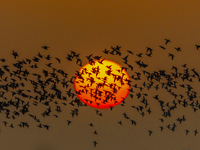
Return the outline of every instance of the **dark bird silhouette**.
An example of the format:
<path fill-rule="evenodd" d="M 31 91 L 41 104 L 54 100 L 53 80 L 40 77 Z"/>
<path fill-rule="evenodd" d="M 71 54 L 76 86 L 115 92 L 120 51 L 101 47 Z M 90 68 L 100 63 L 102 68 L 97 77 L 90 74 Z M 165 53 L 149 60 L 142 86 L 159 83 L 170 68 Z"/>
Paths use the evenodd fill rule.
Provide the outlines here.
<path fill-rule="evenodd" d="M 127 52 L 133 55 L 133 52 L 129 50 L 127 50 Z"/>
<path fill-rule="evenodd" d="M 133 66 L 129 64 L 128 63 L 128 68 L 132 69 L 130 70 L 132 71 L 133 70 Z"/>
<path fill-rule="evenodd" d="M 47 49 L 51 47 L 45 45 L 40 47 L 44 48 L 42 49 L 49 50 Z"/>
<path fill-rule="evenodd" d="M 182 67 L 186 68 L 186 65 L 188 64 L 183 64 Z"/>
<path fill-rule="evenodd" d="M 122 125 L 122 122 L 121 121 L 117 122 L 121 125 Z"/>
<path fill-rule="evenodd" d="M 40 128 L 43 128 L 42 125 L 43 124 L 36 125 Z"/>
<path fill-rule="evenodd" d="M 168 39 L 164 39 L 166 40 L 165 45 L 166 45 L 170 42 L 172 42 Z"/>
<path fill-rule="evenodd" d="M 94 144 L 94 146 L 95 148 L 98 143 L 95 141 L 93 142 Z"/>
<path fill-rule="evenodd" d="M 159 126 L 160 130 L 161 128 L 161 132 L 162 132 L 164 128 L 162 127 L 164 126 Z"/>
<path fill-rule="evenodd" d="M 69 126 L 72 122 L 70 120 L 67 120 Z"/>
<path fill-rule="evenodd" d="M 200 47 L 200 45 L 197 45 L 195 44 L 197 51 Z"/>
<path fill-rule="evenodd" d="M 177 52 L 181 51 L 181 48 L 180 47 L 176 47 L 174 48 L 178 51 Z"/>
<path fill-rule="evenodd" d="M 109 52 L 109 50 L 105 49 L 103 52 L 103 53 L 108 54 Z"/>
<path fill-rule="evenodd" d="M 166 126 L 169 130 L 170 128 L 170 124 Z"/>
<path fill-rule="evenodd" d="M 100 60 L 102 56 L 93 56 L 94 59 L 99 60 Z"/>
<path fill-rule="evenodd" d="M 144 53 L 135 54 L 139 57 L 142 57 L 142 54 Z"/>
<path fill-rule="evenodd" d="M 93 54 L 89 54 L 91 55 L 85 57 L 89 60 L 93 59 L 91 58 Z"/>
<path fill-rule="evenodd" d="M 188 136 L 189 130 L 184 130 L 186 131 L 186 136 L 187 134 Z"/>
<path fill-rule="evenodd" d="M 6 127 L 7 123 L 6 120 L 5 122 L 4 120 L 3 122 Z"/>
<path fill-rule="evenodd" d="M 35 62 L 39 62 L 40 59 L 36 57 L 35 56 L 32 60 Z"/>
<path fill-rule="evenodd" d="M 47 129 L 48 131 L 50 126 L 48 125 L 43 125 L 43 127 Z"/>
<path fill-rule="evenodd" d="M 183 114 L 182 121 L 186 121 L 185 116 Z"/>
<path fill-rule="evenodd" d="M 47 55 L 47 57 L 44 57 L 48 60 L 49 60 L 53 57 L 50 57 L 50 55 Z"/>
<path fill-rule="evenodd" d="M 127 64 L 128 60 L 129 59 L 127 59 L 129 55 L 126 56 L 121 59 L 123 59 L 125 64 Z"/>
<path fill-rule="evenodd" d="M 95 130 L 93 133 L 97 135 L 98 135 L 97 131 Z"/>
<path fill-rule="evenodd" d="M 60 59 L 56 57 L 55 58 L 60 64 Z"/>
<path fill-rule="evenodd" d="M 41 58 L 43 58 L 43 57 L 40 53 L 39 51 L 37 55 L 37 56 Z"/>
<path fill-rule="evenodd" d="M 174 59 L 174 55 L 170 53 L 168 53 L 168 57 L 171 57 L 172 61 Z"/>
<path fill-rule="evenodd" d="M 69 59 L 67 60 L 72 61 L 73 57 L 72 55 L 68 54 L 67 55 L 66 59 Z"/>
<path fill-rule="evenodd" d="M 1 59 L 0 59 L 3 63 L 4 62 L 7 60 L 3 58 Z"/>
<path fill-rule="evenodd" d="M 149 134 L 150 137 L 153 132 L 150 130 L 148 130 Z"/>
<path fill-rule="evenodd" d="M 158 46 L 161 48 L 165 50 L 166 48 L 162 46 Z"/>
<path fill-rule="evenodd" d="M 148 110 L 146 110 L 149 114 L 153 111 L 150 110 L 150 106 Z"/>
<path fill-rule="evenodd" d="M 137 123 L 135 122 L 137 121 L 131 120 L 130 120 L 133 125 L 134 123 L 135 127 Z"/>
<path fill-rule="evenodd" d="M 18 57 L 17 51 L 16 53 L 14 50 L 12 50 L 12 54 L 16 60 L 16 57 Z"/>
<path fill-rule="evenodd" d="M 144 53 L 148 56 L 151 57 L 152 55 L 152 53 L 146 54 L 148 53 Z"/>
<path fill-rule="evenodd" d="M 198 132 L 197 129 L 195 129 L 194 133 L 195 137 Z"/>
<path fill-rule="evenodd" d="M 148 47 L 145 48 L 147 48 L 146 52 L 148 52 L 152 53 L 153 49 Z"/>

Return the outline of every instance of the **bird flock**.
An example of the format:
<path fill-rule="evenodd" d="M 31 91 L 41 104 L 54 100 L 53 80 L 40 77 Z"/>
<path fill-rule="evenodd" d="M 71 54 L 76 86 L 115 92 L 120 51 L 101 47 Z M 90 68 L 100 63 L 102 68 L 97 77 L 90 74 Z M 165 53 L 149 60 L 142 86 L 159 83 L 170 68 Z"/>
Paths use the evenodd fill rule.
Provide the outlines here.
<path fill-rule="evenodd" d="M 71 50 L 66 56 L 66 60 L 62 60 L 49 54 L 43 54 L 43 52 L 51 50 L 49 46 L 45 45 L 41 47 L 41 51 L 31 58 L 21 58 L 19 53 L 14 50 L 13 49 L 11 54 L 15 62 L 9 65 L 9 61 L 5 58 L 0 58 L 0 113 L 2 120 L 0 127 L 3 126 L 11 128 L 29 128 L 33 125 L 26 121 L 20 121 L 16 125 L 12 121 L 17 119 L 20 116 L 28 116 L 34 120 L 38 128 L 50 130 L 52 125 L 43 123 L 42 119 L 51 116 L 58 118 L 63 109 L 70 109 L 70 114 L 73 118 L 79 116 L 79 107 L 87 107 L 87 104 L 83 103 L 77 96 L 81 92 L 73 90 L 75 77 L 81 78 L 81 74 L 74 70 L 74 75 L 70 76 L 63 68 L 57 68 L 58 64 L 69 62 L 73 62 L 80 67 L 84 66 L 81 54 Z M 162 124 L 159 128 L 160 132 L 164 130 L 170 130 L 174 132 L 179 125 L 187 121 L 186 114 L 181 115 L 171 124 L 165 124 L 165 120 L 171 117 L 175 109 L 189 107 L 196 113 L 200 108 L 200 104 L 198 100 L 198 94 L 189 83 L 196 82 L 200 82 L 200 75 L 195 68 L 189 68 L 185 63 L 181 67 L 172 66 L 170 72 L 163 69 L 155 71 L 149 71 L 149 64 L 142 59 L 146 57 L 153 58 L 155 50 L 168 51 L 167 46 L 172 43 L 169 39 L 165 39 L 163 45 L 159 45 L 156 49 L 148 47 L 147 46 L 145 51 L 137 54 L 130 50 L 122 51 L 119 45 L 111 47 L 102 51 L 102 56 L 96 56 L 94 53 L 84 57 L 92 66 L 96 60 L 103 64 L 103 60 L 108 56 L 115 56 L 122 60 L 123 64 L 122 70 L 128 71 L 130 78 L 127 82 L 130 86 L 129 93 L 126 100 L 124 99 L 120 106 L 130 107 L 135 113 L 139 113 L 143 117 L 149 115 L 153 112 L 153 108 L 150 105 L 150 101 L 154 100 L 157 104 L 161 112 L 159 120 Z M 164 90 L 172 96 L 172 100 L 168 101 L 163 100 L 160 95 L 158 90 Z M 129 120 L 132 125 L 137 126 L 137 119 L 132 118 L 126 111 L 122 115 L 125 119 Z M 44 106 L 39 115 L 33 114 L 30 110 L 39 106 Z M 198 130 L 196 129 L 192 131 L 186 128 L 183 132 L 187 135 L 193 132 L 194 136 L 198 135 Z M 140 104 L 128 106 L 126 104 L 127 98 L 136 101 Z M 168 52 L 169 61 L 173 61 L 176 57 L 174 53 Z M 150 97 L 148 92 L 152 89 L 158 91 L 158 93 L 152 97 Z M 99 116 L 104 117 L 100 109 L 95 109 L 94 113 Z M 181 47 L 174 47 L 176 54 L 183 52 Z M 73 125 L 73 121 L 70 119 L 66 119 L 66 125 Z M 146 133 L 151 137 L 154 133 L 150 128 Z M 200 45 L 195 44 L 193 49 L 198 51 L 200 49 Z M 123 121 L 119 120 L 115 125 L 123 125 Z M 178 93 L 177 89 L 185 90 L 185 93 Z M 98 144 L 95 139 L 93 142 L 94 148 Z M 136 56 L 137 60 L 133 62 L 132 56 Z M 95 129 L 93 133 L 98 136 L 99 134 Z M 93 123 L 88 123 L 88 126 L 93 127 Z M 110 111 L 116 108 L 110 107 Z M 114 94 L 118 91 L 114 92 L 108 94 Z M 181 79 L 182 83 L 178 83 Z M 140 69 L 133 69 L 138 67 Z"/>

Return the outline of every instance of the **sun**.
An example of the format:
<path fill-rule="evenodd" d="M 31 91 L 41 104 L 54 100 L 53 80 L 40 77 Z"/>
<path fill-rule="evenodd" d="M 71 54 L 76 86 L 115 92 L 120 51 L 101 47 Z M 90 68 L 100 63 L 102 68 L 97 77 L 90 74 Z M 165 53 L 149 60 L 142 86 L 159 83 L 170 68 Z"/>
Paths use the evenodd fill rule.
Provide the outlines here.
<path fill-rule="evenodd" d="M 77 72 L 76 77 L 74 81 L 74 85 L 76 93 L 80 100 L 90 106 L 95 108 L 104 109 L 116 106 L 117 105 L 124 101 L 127 96 L 129 92 L 130 86 L 130 78 L 125 68 L 114 62 L 109 60 L 104 59 L 100 59 L 98 60 L 93 60 L 86 64 Z"/>

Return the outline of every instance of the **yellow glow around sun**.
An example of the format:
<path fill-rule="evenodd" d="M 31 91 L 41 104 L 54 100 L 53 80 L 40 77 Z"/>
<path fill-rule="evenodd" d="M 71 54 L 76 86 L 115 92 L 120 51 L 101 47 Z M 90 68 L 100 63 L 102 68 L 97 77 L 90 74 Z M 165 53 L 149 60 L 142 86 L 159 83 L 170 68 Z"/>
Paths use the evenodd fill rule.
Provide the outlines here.
<path fill-rule="evenodd" d="M 120 103 L 127 97 L 130 87 L 130 79 L 126 71 L 123 67 L 116 63 L 112 61 L 103 59 L 99 59 L 101 60 L 96 60 L 89 63 L 83 66 L 79 71 L 74 82 L 75 90 L 77 94 L 81 101 L 92 107 L 99 108 L 109 108 L 119 104 Z"/>

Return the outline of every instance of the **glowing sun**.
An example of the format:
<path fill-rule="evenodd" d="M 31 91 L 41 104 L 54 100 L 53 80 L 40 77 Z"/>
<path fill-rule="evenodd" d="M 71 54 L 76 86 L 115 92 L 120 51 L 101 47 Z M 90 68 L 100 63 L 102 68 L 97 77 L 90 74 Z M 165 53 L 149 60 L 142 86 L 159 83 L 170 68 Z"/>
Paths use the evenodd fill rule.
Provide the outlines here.
<path fill-rule="evenodd" d="M 106 108 L 114 107 L 114 106 L 119 104 L 123 101 L 124 101 L 127 96 L 129 92 L 130 86 L 130 78 L 128 74 L 124 68 L 118 64 L 112 61 L 104 59 L 101 59 L 97 60 L 93 60 L 85 65 L 77 72 L 76 77 L 74 83 L 75 90 L 77 95 L 81 101 L 92 107 L 105 109 Z"/>

